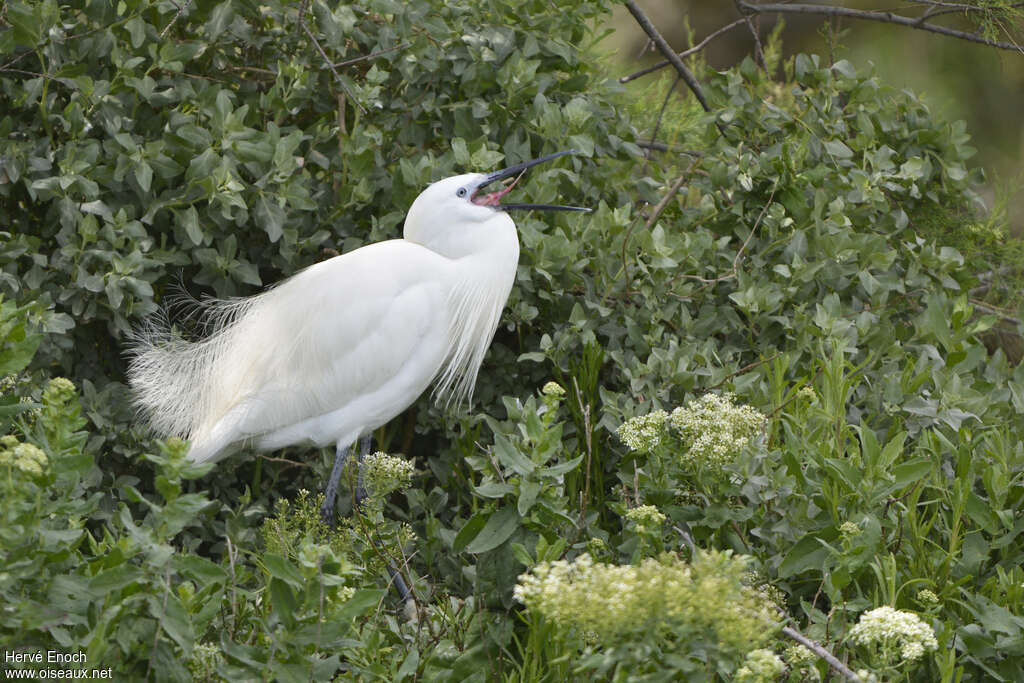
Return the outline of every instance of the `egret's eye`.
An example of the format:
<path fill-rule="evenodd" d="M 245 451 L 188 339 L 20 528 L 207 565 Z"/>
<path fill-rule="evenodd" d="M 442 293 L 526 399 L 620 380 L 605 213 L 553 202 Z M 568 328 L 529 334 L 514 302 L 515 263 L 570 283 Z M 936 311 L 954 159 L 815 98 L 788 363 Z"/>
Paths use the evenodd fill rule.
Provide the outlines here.
<path fill-rule="evenodd" d="M 464 188 L 459 188 L 456 193 L 457 196 L 461 198 L 465 197 L 467 194 L 467 189 L 463 187 Z"/>

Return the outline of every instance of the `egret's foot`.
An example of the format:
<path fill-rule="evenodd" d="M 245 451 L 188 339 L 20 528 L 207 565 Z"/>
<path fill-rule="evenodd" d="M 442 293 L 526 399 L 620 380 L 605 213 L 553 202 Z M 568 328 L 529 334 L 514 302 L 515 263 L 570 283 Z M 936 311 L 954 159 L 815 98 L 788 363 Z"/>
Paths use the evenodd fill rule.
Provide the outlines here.
<path fill-rule="evenodd" d="M 322 522 L 328 527 L 333 529 L 335 521 L 334 504 L 334 500 L 327 501 L 326 497 L 320 509 L 320 515 Z"/>

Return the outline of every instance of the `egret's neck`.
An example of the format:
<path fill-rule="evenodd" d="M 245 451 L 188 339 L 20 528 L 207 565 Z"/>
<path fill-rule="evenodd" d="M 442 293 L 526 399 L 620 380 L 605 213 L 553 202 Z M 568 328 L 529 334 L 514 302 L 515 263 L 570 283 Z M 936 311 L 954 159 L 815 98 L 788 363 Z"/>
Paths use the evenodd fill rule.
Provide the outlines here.
<path fill-rule="evenodd" d="M 490 210 L 492 214 L 487 220 L 467 222 L 450 222 L 450 217 L 433 215 L 425 221 L 411 213 L 407 218 L 403 237 L 408 241 L 416 243 L 450 259 L 456 260 L 469 256 L 481 255 L 485 257 L 503 254 L 508 258 L 518 259 L 518 239 L 515 226 L 511 218 L 504 212 Z"/>
<path fill-rule="evenodd" d="M 477 374 L 498 324 L 504 307 L 515 281 L 519 251 L 518 239 L 514 223 L 505 213 L 496 213 L 495 220 L 473 226 L 471 240 L 457 240 L 451 245 L 440 245 L 436 250 L 452 259 L 453 270 L 448 297 L 449 315 L 449 355 L 439 375 L 435 390 L 436 396 L 457 401 L 471 398 Z"/>

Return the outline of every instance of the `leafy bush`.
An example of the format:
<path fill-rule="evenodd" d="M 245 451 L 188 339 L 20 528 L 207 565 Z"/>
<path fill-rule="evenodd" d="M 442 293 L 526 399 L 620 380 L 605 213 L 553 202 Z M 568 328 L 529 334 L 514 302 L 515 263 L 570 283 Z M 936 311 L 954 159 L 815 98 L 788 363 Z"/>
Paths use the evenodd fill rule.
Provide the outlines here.
<path fill-rule="evenodd" d="M 998 319 L 980 314 L 967 297 L 977 273 L 946 235 L 956 223 L 987 224 L 971 194 L 965 126 L 937 120 L 913 93 L 893 91 L 848 63 L 798 56 L 775 81 L 748 61 L 720 74 L 697 65 L 714 113 L 675 103 L 661 119 L 673 151 L 643 160 L 634 124 L 650 135 L 662 97 L 654 88 L 636 97 L 609 83 L 588 51 L 602 3 L 369 3 L 365 6 L 248 4 L 199 0 L 186 6 L 127 1 L 70 7 L 50 2 L 9 2 L 0 34 L 0 213 L 5 227 L 0 253 L 4 441 L 0 462 L 0 641 L 5 649 L 84 651 L 93 665 L 133 678 L 480 680 L 811 678 L 827 674 L 825 662 L 779 640 L 783 624 L 799 629 L 857 668 L 920 680 L 1012 680 L 1021 666 L 1024 598 L 1020 533 L 1024 370 L 982 342 Z M 404 209 L 427 182 L 466 169 L 483 169 L 572 145 L 583 155 L 533 174 L 524 188 L 536 200 L 594 205 L 592 216 L 518 218 L 523 252 L 516 287 L 484 368 L 473 412 L 445 413 L 425 400 L 375 435 L 382 452 L 402 452 L 415 469 L 381 469 L 372 500 L 331 531 L 320 522 L 316 496 L 333 454 L 294 449 L 268 457 L 241 454 L 213 471 L 187 464 L 181 442 L 157 443 L 135 421 L 124 385 L 120 343 L 131 326 L 169 301 L 181 281 L 196 294 L 246 295 L 328 254 L 399 234 Z M 604 631 L 566 622 L 514 594 L 545 566 L 579 566 L 585 556 L 612 575 L 680 573 L 723 587 L 722 600 L 742 607 L 753 595 L 774 606 L 759 638 L 723 637 L 719 622 L 674 622 L 651 610 L 653 629 Z M 938 645 L 910 661 L 880 663 L 853 635 L 862 615 L 884 606 L 918 615 Z M 389 564 L 410 579 L 415 599 L 408 616 L 386 591 Z M 681 590 L 680 611 L 700 609 L 700 590 Z M 342 88 L 304 28 L 337 63 Z"/>

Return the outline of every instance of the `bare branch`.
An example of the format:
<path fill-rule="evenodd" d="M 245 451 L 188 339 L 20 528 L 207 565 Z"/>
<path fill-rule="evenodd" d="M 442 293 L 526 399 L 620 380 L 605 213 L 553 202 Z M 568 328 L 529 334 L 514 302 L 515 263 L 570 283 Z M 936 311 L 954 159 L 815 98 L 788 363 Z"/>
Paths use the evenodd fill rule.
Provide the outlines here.
<path fill-rule="evenodd" d="M 193 0 L 189 0 L 183 5 L 179 6 L 175 3 L 171 3 L 178 7 L 178 10 L 170 22 L 163 30 L 160 34 L 160 39 L 163 39 L 170 29 L 174 26 L 185 10 L 187 10 L 192 4 Z"/>
<path fill-rule="evenodd" d="M 997 316 L 1004 321 L 1018 326 L 1024 324 L 1021 319 L 1009 315 L 1006 309 L 1002 309 L 975 299 L 970 299 L 971 305 L 978 309 Z"/>
<path fill-rule="evenodd" d="M 637 141 L 635 144 L 640 148 L 654 151 L 665 152 L 671 152 L 692 157 L 701 157 L 705 155 L 702 152 L 691 150 L 682 149 L 665 143 L 642 141 Z"/>
<path fill-rule="evenodd" d="M 794 628 L 787 626 L 783 626 L 780 631 L 788 637 L 806 647 L 828 663 L 831 669 L 853 683 L 862 683 L 862 679 L 854 672 L 828 650 L 819 644 L 805 636 Z"/>
<path fill-rule="evenodd" d="M 377 51 L 364 55 L 332 64 L 335 68 L 339 68 L 370 59 L 372 59 L 382 55 L 409 47 L 410 43 L 407 42 L 393 47 Z"/>
<path fill-rule="evenodd" d="M 689 176 L 689 168 L 687 172 L 680 176 L 674 183 L 668 191 L 655 207 L 645 224 L 645 229 L 650 230 L 660 217 L 670 202 L 676 195 Z"/>
<path fill-rule="evenodd" d="M 976 34 L 945 27 L 886 11 L 868 11 L 842 7 L 813 4 L 781 4 L 777 3 L 761 4 L 752 4 L 742 0 L 738 0 L 738 5 L 746 12 L 759 14 L 768 13 L 782 13 L 815 14 L 832 17 L 843 17 L 889 23 L 939 34 L 1002 49 L 1024 53 L 1024 48 L 1014 43 L 991 40 Z"/>
<path fill-rule="evenodd" d="M 299 11 L 299 23 L 322 57 L 324 61 L 335 77 L 345 94 L 353 101 L 363 114 L 367 113 L 366 109 L 350 91 L 335 68 L 335 66 L 321 46 L 318 40 L 305 22 L 305 16 L 311 0 L 304 0 Z"/>
<path fill-rule="evenodd" d="M 743 13 L 739 0 L 734 0 L 736 7 L 738 11 L 744 19 L 750 33 L 753 39 L 755 48 L 755 57 L 764 72 L 767 73 L 767 64 L 760 39 L 759 33 L 752 20 L 750 13 Z"/>
<path fill-rule="evenodd" d="M 677 54 L 681 59 L 685 58 L 702 50 L 713 40 L 732 29 L 746 22 L 746 18 L 741 18 L 730 23 L 722 27 L 705 37 L 701 42 L 686 50 Z M 626 83 L 646 75 L 670 65 L 670 62 L 666 60 L 619 79 L 619 83 Z"/>
<path fill-rule="evenodd" d="M 709 113 L 711 110 L 700 86 L 696 79 L 680 58 L 654 26 L 650 20 L 636 4 L 633 0 L 626 0 L 626 7 L 657 48 L 675 69 L 694 94 L 704 110 Z"/>

